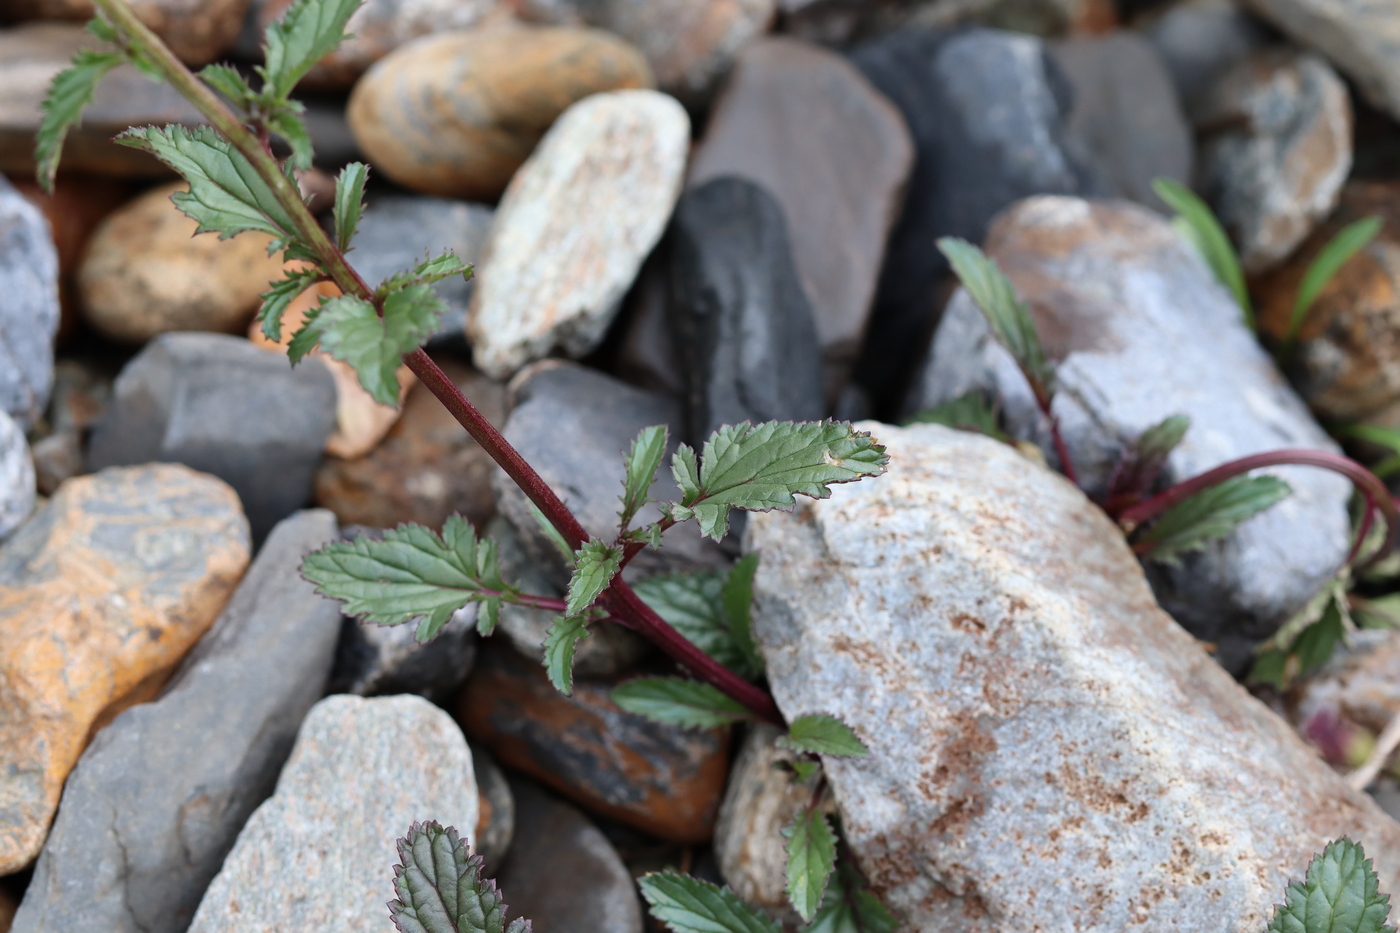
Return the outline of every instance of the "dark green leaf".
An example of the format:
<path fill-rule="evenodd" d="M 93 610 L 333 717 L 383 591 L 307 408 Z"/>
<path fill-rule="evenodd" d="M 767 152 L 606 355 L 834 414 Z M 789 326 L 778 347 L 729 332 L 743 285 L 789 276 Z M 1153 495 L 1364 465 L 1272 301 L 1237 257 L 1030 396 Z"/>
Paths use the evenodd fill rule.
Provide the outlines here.
<path fill-rule="evenodd" d="M 973 391 L 916 414 L 908 423 L 926 423 L 937 424 L 956 429 L 984 434 L 997 440 L 1006 441 L 1008 436 L 999 428 L 997 407 L 981 391 Z"/>
<path fill-rule="evenodd" d="M 1180 443 L 1191 424 L 1190 418 L 1183 414 L 1169 417 L 1142 433 L 1124 452 L 1115 468 L 1109 484 L 1109 501 L 1121 495 L 1143 495 L 1150 491 L 1160 475 L 1171 453 Z"/>
<path fill-rule="evenodd" d="M 634 440 L 625 460 L 626 467 L 620 524 L 622 529 L 626 529 L 637 512 L 648 500 L 648 493 L 663 459 L 668 441 L 668 430 L 663 424 L 644 428 Z"/>
<path fill-rule="evenodd" d="M 1326 285 L 1354 255 L 1366 247 L 1379 233 L 1384 225 L 1381 219 L 1373 216 L 1354 222 L 1343 229 L 1322 249 L 1309 266 L 1300 284 L 1284 341 L 1285 347 L 1290 347 L 1295 341 L 1308 311 Z"/>
<path fill-rule="evenodd" d="M 677 678 L 650 677 L 636 679 L 623 684 L 612 691 L 611 698 L 620 708 L 660 723 L 705 729 L 723 726 L 747 718 L 749 714 L 746 708 L 711 685 L 697 681 Z"/>
<path fill-rule="evenodd" d="M 1195 247 L 1217 278 L 1232 294 L 1240 308 L 1247 326 L 1254 328 L 1253 314 L 1243 272 L 1233 245 L 1207 204 L 1189 189 L 1177 182 L 1166 178 L 1158 178 L 1153 183 L 1153 188 L 1162 201 L 1178 213 L 1174 225 L 1178 232 Z"/>
<path fill-rule="evenodd" d="M 41 106 L 42 116 L 35 144 L 36 177 L 41 188 L 51 194 L 64 140 L 69 130 L 80 121 L 84 109 L 92 102 L 97 86 L 109 71 L 124 61 L 122 54 L 81 50 L 74 57 L 71 65 L 54 76 L 46 98 Z"/>
<path fill-rule="evenodd" d="M 341 171 L 337 181 L 333 216 L 338 246 L 343 251 L 349 251 L 364 209 L 363 195 L 369 172 L 368 166 L 362 163 L 356 162 L 346 165 Z"/>
<path fill-rule="evenodd" d="M 1309 676 L 1322 668 L 1331 658 L 1337 646 L 1345 641 L 1346 631 L 1340 607 L 1335 599 L 1328 601 L 1326 608 L 1318 620 L 1301 631 L 1288 652 L 1298 658 L 1298 670 L 1289 679 Z"/>
<path fill-rule="evenodd" d="M 788 735 L 777 740 L 779 745 L 799 751 L 842 757 L 868 757 L 869 751 L 849 727 L 838 718 L 828 714 L 809 714 L 797 718 L 791 724 Z"/>
<path fill-rule="evenodd" d="M 735 645 L 746 662 L 733 668 L 750 679 L 762 673 L 764 664 L 752 634 L 752 584 L 758 566 L 759 554 L 753 553 L 740 558 L 731 569 L 725 581 L 722 596 L 725 617 Z"/>
<path fill-rule="evenodd" d="M 741 901 L 732 891 L 673 871 L 645 875 L 638 883 L 652 915 L 676 933 L 781 933 L 778 925 L 765 915 Z"/>
<path fill-rule="evenodd" d="M 896 933 L 899 925 L 893 916 L 866 887 L 856 870 L 848 864 L 840 864 L 830 883 L 820 911 L 802 933 Z"/>
<path fill-rule="evenodd" d="M 199 72 L 199 77 L 207 84 L 226 98 L 237 107 L 242 108 L 256 95 L 240 72 L 228 64 L 217 63 L 208 65 Z"/>
<path fill-rule="evenodd" d="M 1243 522 L 1287 497 L 1292 490 L 1285 482 L 1272 475 L 1234 477 L 1194 495 L 1169 509 L 1154 522 L 1138 540 L 1137 545 L 1142 552 L 1153 559 L 1172 564 L 1183 554 L 1202 548 L 1211 541 L 1228 535 Z"/>
<path fill-rule="evenodd" d="M 333 51 L 346 37 L 344 26 L 363 0 L 296 0 L 281 19 L 271 24 L 266 31 L 264 49 L 266 63 L 261 72 L 266 83 L 264 95 L 271 100 L 285 100 L 300 80 L 319 60 Z"/>
<path fill-rule="evenodd" d="M 325 276 L 317 267 L 288 273 L 286 277 L 271 284 L 271 288 L 260 296 L 263 302 L 258 317 L 262 332 L 269 340 L 280 343 L 282 319 L 291 303 L 304 291 Z"/>
<path fill-rule="evenodd" d="M 287 355 L 293 366 L 298 364 L 315 349 L 319 341 L 319 332 L 316 326 L 316 320 L 320 314 L 324 304 L 319 304 L 308 309 L 304 316 L 301 328 L 292 336 L 287 346 Z"/>
<path fill-rule="evenodd" d="M 506 905 L 494 882 L 482 877 L 483 861 L 481 856 L 471 855 L 469 848 L 453 827 L 443 828 L 438 822 L 413 823 L 406 837 L 396 841 L 400 862 L 394 869 L 394 888 L 397 898 L 388 904 L 392 920 L 400 933 L 530 933 L 529 921 L 518 919 L 505 926 Z"/>
<path fill-rule="evenodd" d="M 590 539 L 574 555 L 574 569 L 567 592 L 566 614 L 573 616 L 582 613 L 592 605 L 606 588 L 620 569 L 622 553 L 621 548 L 611 547 L 596 539 Z"/>
<path fill-rule="evenodd" d="M 286 168 L 304 171 L 312 167 L 314 155 L 312 142 L 304 121 L 304 106 L 296 102 L 289 102 L 272 110 L 265 119 L 269 130 L 283 139 L 291 149 L 291 156 L 286 164 Z"/>
<path fill-rule="evenodd" d="M 818 761 L 799 759 L 789 763 L 796 781 L 801 782 L 806 782 L 817 774 L 821 767 Z"/>
<path fill-rule="evenodd" d="M 1028 308 L 1018 298 L 1011 283 L 994 262 L 975 246 L 961 239 L 946 237 L 937 240 L 938 248 L 948 259 L 959 280 L 983 313 L 995 338 L 1011 355 L 1030 383 L 1036 396 L 1043 404 L 1053 395 L 1055 388 L 1054 369 L 1045 355 Z"/>
<path fill-rule="evenodd" d="M 400 389 L 398 370 L 405 355 L 418 348 L 438 327 L 445 306 L 428 285 L 417 285 L 392 293 L 385 299 L 383 316 L 376 315 L 373 304 L 355 296 L 338 296 L 324 302 L 314 324 L 322 349 L 334 358 L 347 363 L 356 371 L 361 385 L 378 403 L 393 406 L 398 404 Z"/>
<path fill-rule="evenodd" d="M 548 632 L 544 645 L 546 669 L 551 683 L 566 696 L 572 694 L 573 682 L 572 666 L 578 641 L 588 635 L 586 614 L 565 617 L 557 617 Z"/>
<path fill-rule="evenodd" d="M 811 921 L 821 905 L 835 863 L 836 838 L 824 813 L 817 810 L 810 810 L 799 814 L 787 828 L 787 894 L 789 901 L 804 921 Z"/>
<path fill-rule="evenodd" d="M 1309 864 L 1304 882 L 1293 882 L 1287 886 L 1285 903 L 1277 907 L 1267 933 L 1393 933 L 1393 928 L 1386 923 L 1389 913 L 1389 895 L 1379 894 L 1379 881 L 1361 846 L 1346 837 L 1331 843 Z"/>
<path fill-rule="evenodd" d="M 754 679 L 762 669 L 753 665 L 739 647 L 724 602 L 724 595 L 727 576 L 722 570 L 652 576 L 636 584 L 633 589 L 643 601 L 690 642 L 718 662 L 746 679 Z"/>

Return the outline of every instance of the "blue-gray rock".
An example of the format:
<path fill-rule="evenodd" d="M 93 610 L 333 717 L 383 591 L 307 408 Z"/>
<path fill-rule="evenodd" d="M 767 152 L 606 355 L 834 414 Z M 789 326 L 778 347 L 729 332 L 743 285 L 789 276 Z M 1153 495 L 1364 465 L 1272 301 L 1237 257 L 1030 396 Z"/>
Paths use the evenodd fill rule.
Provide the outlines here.
<path fill-rule="evenodd" d="M 1091 202 L 1069 197 L 1039 197 L 1018 204 L 996 221 L 986 246 L 1030 306 L 1049 355 L 1058 362 L 1059 389 L 1053 405 L 1082 485 L 1092 494 L 1102 493 L 1124 447 L 1148 428 L 1175 414 L 1189 415 L 1193 425 L 1167 462 L 1162 481 L 1171 484 L 1247 454 L 1290 447 L 1336 450 L 1242 321 L 1241 312 L 1198 255 L 1162 217 L 1127 202 Z M 1302 467 L 1277 470 L 1294 490 L 1290 497 L 1174 569 L 1149 563 L 1150 578 L 1161 604 L 1198 638 L 1218 644 L 1217 658 L 1233 671 L 1247 664 L 1252 647 L 1304 604 L 1341 565 L 1349 548 L 1348 481 L 1334 474 Z M 1053 461 L 1047 431 L 1024 380 L 1006 352 L 990 338 L 983 316 L 965 292 L 957 293 L 942 320 L 912 408 L 928 407 L 975 389 L 991 390 L 1001 399 L 1010 433 L 1039 443 Z"/>
<path fill-rule="evenodd" d="M 260 539 L 280 520 L 308 502 L 313 477 L 335 420 L 335 388 L 329 371 L 314 358 L 292 369 L 284 358 L 258 349 L 245 339 L 219 334 L 173 333 L 156 337 L 125 367 L 115 383 L 112 405 L 94 427 L 88 452 L 89 469 L 157 461 L 178 462 L 222 478 L 239 493 L 255 539 Z"/>
<path fill-rule="evenodd" d="M 53 379 L 53 343 L 59 323 L 58 260 L 49 225 L 41 212 L 0 176 L 0 313 L 0 409 L 14 418 L 23 429 L 28 430 L 42 414 L 47 403 Z"/>
<path fill-rule="evenodd" d="M 483 858 L 485 875 L 493 879 L 497 877 L 499 867 L 509 850 L 514 837 L 515 817 L 515 803 L 509 780 L 489 752 L 478 746 L 472 746 L 470 750 L 479 794 L 480 811 L 477 834 L 473 851 Z"/>
<path fill-rule="evenodd" d="M 719 425 L 776 420 L 819 420 L 825 415 L 821 368 L 822 356 L 811 305 L 797 276 L 782 208 L 767 190 L 744 178 L 717 178 L 687 192 L 680 201 L 671 229 L 672 321 L 687 373 L 687 441 L 698 449 Z"/>
<path fill-rule="evenodd" d="M 1040 193 L 1102 193 L 1102 186 L 1074 159 L 1064 142 L 1064 122 L 1070 108 L 1067 84 L 1036 37 L 986 29 L 942 32 L 909 28 L 883 36 L 857 48 L 852 54 L 855 64 L 902 111 L 915 141 L 916 157 L 901 218 L 888 244 L 884 268 L 856 378 L 873 390 L 877 404 L 890 405 L 913 374 L 936 323 L 938 288 L 948 268 L 934 241 L 945 234 L 980 242 L 992 217 L 1018 199 Z"/>
<path fill-rule="evenodd" d="M 412 622 L 394 627 L 364 623 L 348 617 L 343 620 L 328 692 L 370 696 L 394 694 L 414 694 L 439 703 L 446 701 L 465 680 L 475 660 L 477 636 L 475 630 L 477 604 L 472 603 L 457 611 L 434 639 L 421 645 L 415 638 L 416 624 Z"/>
<path fill-rule="evenodd" d="M 321 695 L 332 658 L 339 621 L 338 606 L 314 593 L 297 571 L 301 557 L 335 536 L 335 520 L 327 511 L 309 511 L 290 517 L 276 527 L 215 625 L 194 648 L 159 699 L 130 708 L 99 732 L 68 779 L 59 811 L 11 933 L 183 933 L 248 816 L 270 794 L 304 716 Z"/>
<path fill-rule="evenodd" d="M 1172 6 L 1145 30 L 1144 36 L 1159 52 L 1175 87 L 1181 104 L 1193 122 L 1201 100 L 1224 74 L 1252 53 L 1277 42 L 1277 37 L 1258 20 L 1246 13 L 1232 0 L 1189 0 Z"/>
<path fill-rule="evenodd" d="M 15 421 L 4 410 L 0 409 L 0 541 L 4 541 L 12 533 L 27 519 L 34 508 L 36 497 L 36 478 L 30 451 L 23 432 Z"/>

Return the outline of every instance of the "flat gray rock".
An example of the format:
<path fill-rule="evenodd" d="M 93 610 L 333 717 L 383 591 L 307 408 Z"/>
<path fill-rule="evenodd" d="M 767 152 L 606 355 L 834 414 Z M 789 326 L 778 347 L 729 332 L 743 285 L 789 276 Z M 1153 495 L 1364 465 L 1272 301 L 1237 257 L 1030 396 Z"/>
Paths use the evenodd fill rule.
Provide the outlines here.
<path fill-rule="evenodd" d="M 11 933 L 184 933 L 204 893 L 249 815 L 271 792 L 304 715 L 320 697 L 331 662 L 339 620 L 338 606 L 316 594 L 297 572 L 301 557 L 335 537 L 335 518 L 323 510 L 295 514 L 276 527 L 214 627 L 199 641 L 159 700 L 131 707 L 98 734 L 68 778 L 58 813 Z"/>
<path fill-rule="evenodd" d="M 0 176 L 0 293 L 5 299 L 0 305 L 0 410 L 9 413 L 25 431 L 32 427 L 45 410 L 53 380 L 53 343 L 59 323 L 58 260 L 48 222 L 40 211 Z"/>
<path fill-rule="evenodd" d="M 4 410 L 0 408 L 0 542 L 17 530 L 33 511 L 36 500 L 36 481 L 34 465 L 24 433 L 16 422 Z"/>
<path fill-rule="evenodd" d="M 470 843 L 475 840 L 479 803 L 471 756 L 462 733 L 448 714 L 417 696 L 399 696 L 368 699 L 338 694 L 320 701 L 307 715 L 273 796 L 253 813 L 201 903 L 188 933 L 270 933 L 281 930 L 334 931 L 341 933 L 383 933 L 392 926 L 386 904 L 393 896 L 393 866 L 399 862 L 395 844 L 415 822 L 431 820 L 453 827 Z"/>
<path fill-rule="evenodd" d="M 1129 929 L 1251 933 L 1263 929 L 1283 892 L 1327 842 L 1348 834 L 1374 859 L 1382 891 L 1400 891 L 1400 827 L 1320 760 L 1281 719 L 1245 691 L 1160 609 L 1119 529 L 1068 482 L 992 439 L 928 424 L 904 429 L 864 422 L 891 451 L 891 470 L 881 478 L 835 487 L 829 500 L 800 499 L 796 512 L 752 515 L 745 546 L 762 554 L 756 578 L 755 630 L 776 700 L 787 719 L 819 711 L 839 715 L 872 750 L 869 759 L 824 759 L 847 839 L 874 888 L 903 919 L 900 929 L 925 933 L 1118 933 Z"/>
<path fill-rule="evenodd" d="M 1021 202 L 999 218 L 985 245 L 1029 305 L 1050 357 L 1058 361 L 1059 392 L 1053 405 L 1081 482 L 1093 494 L 1102 493 L 1123 449 L 1146 429 L 1177 413 L 1191 417 L 1192 427 L 1168 461 L 1161 482 L 1171 484 L 1247 454 L 1292 447 L 1336 450 L 1242 322 L 1240 310 L 1191 246 L 1179 238 L 1166 219 L 1127 202 L 1092 202 L 1066 197 L 1040 197 Z M 1233 670 L 1246 665 L 1252 646 L 1303 605 L 1342 564 L 1349 544 L 1348 481 L 1321 469 L 1285 468 L 1277 471 L 1294 490 L 1290 497 L 1174 569 L 1149 563 L 1155 590 L 1164 607 L 1196 636 L 1218 644 L 1220 661 Z M 961 290 L 946 309 L 912 408 L 927 408 L 973 389 L 990 390 L 1002 399 L 1009 432 L 1051 450 L 1048 434 L 1024 380 L 1007 353 L 991 339 L 982 314 Z"/>

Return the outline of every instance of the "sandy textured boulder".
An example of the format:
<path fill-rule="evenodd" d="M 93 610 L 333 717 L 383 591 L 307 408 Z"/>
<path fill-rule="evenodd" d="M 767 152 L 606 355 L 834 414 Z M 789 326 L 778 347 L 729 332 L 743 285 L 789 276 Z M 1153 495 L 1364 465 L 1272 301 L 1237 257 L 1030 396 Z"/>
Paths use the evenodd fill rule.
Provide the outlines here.
<path fill-rule="evenodd" d="M 933 933 L 1116 933 L 1128 929 L 1255 933 L 1266 925 L 1273 904 L 1327 841 L 1349 834 L 1374 858 L 1384 891 L 1400 891 L 1400 827 L 1328 768 L 1282 720 L 1242 689 L 1159 607 L 1119 530 L 1071 484 L 992 439 L 935 426 L 900 428 L 864 422 L 891 451 L 891 469 L 883 477 L 837 488 L 827 501 L 802 500 L 795 513 L 759 513 L 750 518 L 745 548 L 762 554 L 757 576 L 755 629 L 775 696 L 786 718 L 824 711 L 840 715 L 872 750 L 870 758 L 825 760 L 847 838 L 874 888 L 905 920 L 900 929 Z"/>

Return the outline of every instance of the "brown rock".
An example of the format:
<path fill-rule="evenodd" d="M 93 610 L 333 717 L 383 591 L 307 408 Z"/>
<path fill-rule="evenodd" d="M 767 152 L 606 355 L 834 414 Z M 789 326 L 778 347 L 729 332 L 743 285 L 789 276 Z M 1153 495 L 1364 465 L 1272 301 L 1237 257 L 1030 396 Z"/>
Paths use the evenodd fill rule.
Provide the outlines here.
<path fill-rule="evenodd" d="M 562 696 L 550 683 L 540 665 L 492 643 L 484 650 L 457 704 L 456 714 L 470 738 L 486 746 L 502 763 L 538 779 L 588 809 L 666 839 L 698 843 L 710 839 L 728 768 L 727 731 L 687 731 L 658 724 L 620 710 L 608 699 L 612 684 L 576 682 L 573 696 Z"/>
<path fill-rule="evenodd" d="M 12 921 L 18 908 L 18 901 L 5 889 L 0 886 L 0 933 L 6 933 L 10 930 Z"/>
<path fill-rule="evenodd" d="M 182 182 L 151 190 L 106 219 L 92 237 L 77 278 L 86 319 L 106 337 L 140 344 L 161 333 L 190 330 L 235 333 L 242 329 L 259 304 L 259 296 L 273 280 L 281 277 L 282 258 L 266 254 L 271 237 L 251 230 L 225 241 L 212 234 L 194 236 L 198 224 L 179 211 L 169 197 L 187 186 Z"/>
<path fill-rule="evenodd" d="M 315 479 L 315 502 L 336 513 L 342 524 L 386 528 L 405 522 L 416 522 L 438 529 L 448 516 L 457 512 L 482 528 L 495 511 L 490 482 L 494 462 L 427 388 L 417 384 L 407 395 L 400 417 L 373 451 L 357 460 L 333 455 L 323 463 Z M 504 418 L 505 389 L 465 365 L 443 358 L 438 364 L 490 421 L 499 425 Z"/>
<path fill-rule="evenodd" d="M 575 101 L 601 91 L 652 86 L 652 76 L 642 55 L 624 42 L 600 30 L 539 27 L 465 30 L 427 37 L 406 44 L 377 63 L 352 92 L 347 115 L 358 143 L 375 167 L 397 183 L 425 193 L 494 201 L 555 119 Z"/>
<path fill-rule="evenodd" d="M 0 550 L 0 710 L 0 875 L 21 869 L 37 855 L 55 811 L 63 783 L 90 736 L 123 709 L 153 697 L 184 654 L 213 622 L 249 562 L 249 531 L 235 492 L 221 481 L 178 465 L 155 464 L 141 467 L 111 469 L 66 483 L 36 517 Z"/>
<path fill-rule="evenodd" d="M 211 62 L 235 42 L 251 0 L 128 0 L 129 5 L 139 18 L 160 37 L 188 65 L 202 65 Z M 28 20 L 70 20 L 84 23 L 94 15 L 92 0 L 8 0 L 3 16 L 13 21 Z"/>

